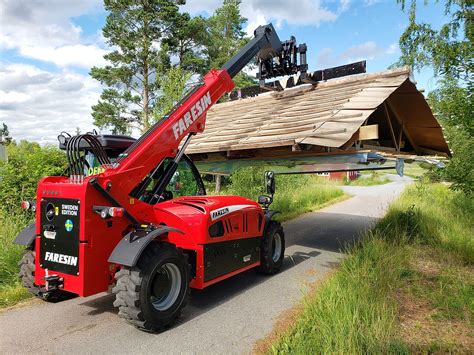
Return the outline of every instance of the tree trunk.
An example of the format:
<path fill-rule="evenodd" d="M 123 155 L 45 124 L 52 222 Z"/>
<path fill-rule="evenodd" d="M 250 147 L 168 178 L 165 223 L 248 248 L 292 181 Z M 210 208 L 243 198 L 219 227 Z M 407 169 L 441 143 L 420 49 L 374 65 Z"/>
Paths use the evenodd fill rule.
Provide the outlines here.
<path fill-rule="evenodd" d="M 143 70 L 143 130 L 144 132 L 148 130 L 150 126 L 149 119 L 149 104 L 148 79 L 148 72 L 149 70 L 148 65 L 148 61 L 146 60 L 144 61 Z"/>

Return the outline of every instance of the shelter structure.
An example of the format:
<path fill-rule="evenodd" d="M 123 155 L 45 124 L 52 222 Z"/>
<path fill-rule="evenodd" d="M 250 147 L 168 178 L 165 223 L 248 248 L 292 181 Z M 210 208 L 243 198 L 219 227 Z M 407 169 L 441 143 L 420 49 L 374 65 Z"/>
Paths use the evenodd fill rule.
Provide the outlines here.
<path fill-rule="evenodd" d="M 417 89 L 408 66 L 376 73 L 353 75 L 312 84 L 303 84 L 277 92 L 262 93 L 257 96 L 218 104 L 209 110 L 205 131 L 193 138 L 186 152 L 198 163 L 215 163 L 220 162 L 283 159 L 327 158 L 334 156 L 330 161 L 337 160 L 336 155 L 349 155 L 378 152 L 386 156 L 406 157 L 424 155 L 449 156 L 450 152 L 439 124 L 433 115 L 422 93 Z M 279 82 L 285 88 L 287 79 Z"/>

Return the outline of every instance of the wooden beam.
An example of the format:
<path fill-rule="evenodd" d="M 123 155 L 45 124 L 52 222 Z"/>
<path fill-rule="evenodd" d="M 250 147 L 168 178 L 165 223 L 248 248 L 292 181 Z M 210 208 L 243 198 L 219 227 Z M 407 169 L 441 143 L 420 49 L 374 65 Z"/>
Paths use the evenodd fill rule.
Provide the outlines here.
<path fill-rule="evenodd" d="M 386 119 L 389 127 L 389 131 L 390 131 L 393 143 L 397 151 L 400 151 L 400 146 L 397 142 L 393 128 L 391 121 L 391 118 L 387 108 L 387 103 L 385 102 L 384 101 L 383 105 Z"/>
<path fill-rule="evenodd" d="M 400 126 L 400 129 L 398 139 L 398 146 L 401 151 L 402 145 L 403 129 L 403 126 Z"/>
<path fill-rule="evenodd" d="M 407 130 L 407 129 L 404 124 L 404 120 L 399 115 L 391 101 L 389 97 L 386 101 L 390 110 L 401 126 L 404 134 L 417 154 L 422 152 L 414 141 L 411 137 Z"/>

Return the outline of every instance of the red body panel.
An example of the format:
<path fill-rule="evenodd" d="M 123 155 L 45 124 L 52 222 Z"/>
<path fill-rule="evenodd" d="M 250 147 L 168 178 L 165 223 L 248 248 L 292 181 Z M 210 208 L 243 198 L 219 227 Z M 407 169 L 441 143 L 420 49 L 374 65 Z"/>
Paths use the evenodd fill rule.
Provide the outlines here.
<path fill-rule="evenodd" d="M 37 195 L 38 201 L 44 199 L 71 198 L 80 200 L 79 251 L 79 275 L 62 274 L 51 269 L 49 274 L 55 274 L 64 278 L 64 289 L 82 296 L 86 296 L 107 290 L 113 273 L 107 260 L 113 249 L 123 236 L 122 232 L 128 227 L 129 221 L 124 218 L 116 218 L 112 220 L 112 226 L 108 227 L 106 222 L 97 214 L 92 211 L 92 205 L 111 205 L 88 184 L 71 184 L 67 178 L 59 177 L 49 177 L 42 180 L 38 186 Z M 35 282 L 40 285 L 44 284 L 45 271 L 40 265 L 40 258 L 36 257 L 36 264 Z M 41 223 L 36 223 L 36 234 L 41 235 Z M 39 238 L 36 240 L 36 255 L 40 254 Z M 41 221 L 41 208 L 37 208 L 37 222 Z"/>
<path fill-rule="evenodd" d="M 156 219 L 170 226 L 175 226 L 183 231 L 185 235 L 175 232 L 169 233 L 164 240 L 174 244 L 183 249 L 196 251 L 197 255 L 196 276 L 191 283 L 191 287 L 201 289 L 220 280 L 227 278 L 238 272 L 233 272 L 208 282 L 204 282 L 204 272 L 203 245 L 241 239 L 261 236 L 263 231 L 263 222 L 259 226 L 257 221 L 264 221 L 262 208 L 254 201 L 238 196 L 194 196 L 192 197 L 184 197 L 160 203 L 155 206 L 155 213 Z M 209 226 L 219 221 L 230 223 L 232 230 L 219 237 L 210 237 Z M 237 210 L 221 216 L 212 220 L 212 212 L 223 208 L 239 206 Z M 246 228 L 244 224 L 244 220 L 248 220 Z M 260 263 L 256 263 L 252 266 L 256 266 Z"/>

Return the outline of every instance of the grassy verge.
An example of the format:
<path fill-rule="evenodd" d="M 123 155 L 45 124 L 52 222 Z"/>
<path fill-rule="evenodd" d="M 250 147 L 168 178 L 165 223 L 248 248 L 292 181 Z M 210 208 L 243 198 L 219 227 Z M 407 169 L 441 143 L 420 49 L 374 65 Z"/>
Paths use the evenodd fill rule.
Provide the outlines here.
<path fill-rule="evenodd" d="M 18 266 L 17 264 L 21 257 L 22 252 L 24 248 L 12 243 L 17 234 L 27 225 L 28 221 L 25 215 L 21 211 L 17 214 L 12 213 L 8 213 L 0 209 L 0 307 L 10 306 L 17 303 L 22 300 L 30 297 L 29 293 L 21 287 L 18 278 Z"/>
<path fill-rule="evenodd" d="M 297 190 L 280 191 L 275 197 L 275 200 L 271 207 L 273 209 L 282 212 L 274 217 L 280 221 L 288 220 L 296 217 L 302 214 L 320 209 L 326 206 L 340 201 L 346 198 L 342 190 L 334 186 L 316 185 L 309 185 Z"/>
<path fill-rule="evenodd" d="M 414 178 L 419 178 L 426 174 L 429 170 L 430 166 L 426 164 L 420 163 L 413 163 L 411 164 L 405 164 L 404 167 L 404 175 Z"/>
<path fill-rule="evenodd" d="M 386 217 L 351 250 L 338 271 L 319 285 L 316 291 L 308 295 L 296 321 L 288 329 L 280 331 L 275 341 L 267 347 L 266 351 L 276 353 L 354 353 L 467 352 L 473 352 L 474 282 L 474 244 L 473 201 L 461 193 L 454 193 L 441 184 L 431 185 L 418 183 L 411 187 L 391 206 Z"/>
<path fill-rule="evenodd" d="M 359 178 L 355 180 L 351 180 L 345 179 L 343 181 L 344 185 L 351 186 L 367 186 L 382 185 L 390 182 L 391 181 L 386 175 L 386 174 L 375 171 L 374 171 L 367 174 L 362 174 Z"/>

